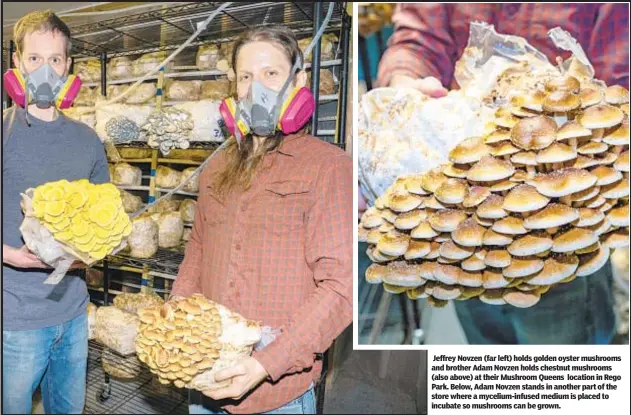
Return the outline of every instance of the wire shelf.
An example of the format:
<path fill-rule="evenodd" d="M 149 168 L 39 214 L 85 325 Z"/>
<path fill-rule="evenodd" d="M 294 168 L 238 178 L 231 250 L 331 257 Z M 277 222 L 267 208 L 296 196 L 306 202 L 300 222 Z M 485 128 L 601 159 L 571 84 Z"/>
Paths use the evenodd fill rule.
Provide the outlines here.
<path fill-rule="evenodd" d="M 159 248 L 155 255 L 150 258 L 144 259 L 130 257 L 129 255 L 119 253 L 119 254 L 108 257 L 108 260 L 111 265 L 118 266 L 128 266 L 138 268 L 147 268 L 153 271 L 176 276 L 180 266 L 184 258 L 184 251 L 182 247 L 178 250 Z"/>
<path fill-rule="evenodd" d="M 186 389 L 178 389 L 172 386 L 161 385 L 145 366 L 135 358 L 125 357 L 119 355 L 94 340 L 90 340 L 89 345 L 87 379 L 87 393 L 84 413 L 93 414 L 165 413 L 174 414 L 188 414 Z M 113 376 L 110 377 L 109 384 L 111 388 L 110 397 L 104 401 L 100 399 L 105 384 L 106 374 L 103 368 L 103 358 L 108 362 L 115 364 L 115 372 L 108 366 L 108 371 L 130 379 Z"/>
<path fill-rule="evenodd" d="M 73 46 L 73 56 L 78 57 L 98 56 L 105 51 L 109 57 L 125 56 L 162 50 L 176 49 L 197 30 L 198 25 L 223 3 L 217 2 L 196 2 L 170 6 L 162 9 L 158 6 L 153 10 L 71 27 Z M 190 45 L 195 46 L 211 42 L 216 43 L 228 42 L 246 30 L 257 27 L 277 24 L 281 24 L 291 29 L 299 37 L 312 35 L 313 21 L 312 2 L 239 2 L 223 10 Z M 327 32 L 339 30 L 345 11 L 341 3 L 336 3 L 332 17 L 327 28 Z"/>

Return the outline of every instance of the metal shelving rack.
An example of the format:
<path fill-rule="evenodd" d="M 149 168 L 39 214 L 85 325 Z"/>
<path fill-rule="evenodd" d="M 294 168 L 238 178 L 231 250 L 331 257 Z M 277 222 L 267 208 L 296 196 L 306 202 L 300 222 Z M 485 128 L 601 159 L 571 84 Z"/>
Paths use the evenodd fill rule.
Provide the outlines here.
<path fill-rule="evenodd" d="M 137 79 L 108 80 L 106 66 L 109 58 L 144 54 L 159 51 L 171 51 L 180 46 L 221 3 L 217 2 L 198 2 L 173 5 L 158 9 L 71 27 L 74 62 L 99 57 L 101 64 L 101 81 L 87 86 L 100 86 L 101 94 L 105 96 L 108 83 L 117 84 L 133 82 Z M 321 61 L 319 41 L 312 52 L 312 61 L 304 66 L 312 71 L 311 88 L 317 104 L 311 127 L 311 134 L 342 148 L 346 149 L 346 108 L 348 102 L 351 18 L 347 13 L 347 3 L 337 2 L 325 33 L 338 32 L 339 46 L 336 59 Z M 229 42 L 246 30 L 264 25 L 281 24 L 292 29 L 299 38 L 315 35 L 328 5 L 318 2 L 249 2 L 233 4 L 218 15 L 205 30 L 182 54 L 202 44 Z M 103 289 L 88 288 L 95 294 L 102 293 L 102 299 L 94 302 L 111 305 L 111 296 L 121 292 L 110 288 L 112 283 L 131 286 L 142 291 L 151 290 L 167 296 L 172 282 L 183 259 L 183 250 L 179 251 L 160 249 L 155 256 L 144 261 L 121 254 L 107 258 L 99 265 L 103 268 L 104 280 Z M 134 380 L 135 387 L 121 386 L 118 381 L 112 382 L 108 373 L 103 373 L 103 386 L 97 391 L 93 383 L 101 380 L 95 373 L 88 377 L 89 392 L 87 413 L 129 413 L 133 407 L 132 403 L 144 389 L 150 388 L 143 376 Z M 179 160 L 159 157 L 158 150 L 152 150 L 152 158 L 121 161 L 150 165 L 149 185 L 131 189 L 148 192 L 148 203 L 156 199 L 162 190 L 155 187 L 155 171 L 158 164 L 200 164 Z M 225 75 L 220 71 L 180 71 L 166 72 L 163 67 L 151 80 L 157 80 L 157 87 L 161 89 L 165 78 L 204 78 Z M 319 69 L 326 68 L 339 69 L 338 93 L 330 95 L 319 95 Z M 328 353 L 324 353 L 322 378 L 316 391 L 318 414 L 323 410 Z M 138 284 L 112 280 L 111 269 L 140 274 Z M 91 355 L 100 355 L 104 349 L 95 342 L 90 342 Z M 191 143 L 191 147 L 217 148 L 218 143 Z M 156 100 L 156 106 L 170 105 L 159 93 Z M 181 406 L 171 407 L 169 412 L 179 413 L 181 408 L 187 409 L 185 400 Z M 155 277 L 164 280 L 163 289 L 154 287 Z M 107 403 L 113 394 L 124 394 L 116 397 L 115 402 Z M 144 146 L 134 143 L 129 146 Z"/>

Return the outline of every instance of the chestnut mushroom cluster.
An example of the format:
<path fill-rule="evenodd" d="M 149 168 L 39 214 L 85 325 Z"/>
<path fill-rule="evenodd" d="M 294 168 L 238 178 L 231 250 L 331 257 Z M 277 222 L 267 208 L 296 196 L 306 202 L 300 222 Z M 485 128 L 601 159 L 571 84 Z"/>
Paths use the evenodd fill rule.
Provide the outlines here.
<path fill-rule="evenodd" d="M 202 294 L 195 294 L 189 298 L 171 301 L 163 305 L 159 305 L 142 309 L 138 311 L 140 322 L 136 339 L 136 348 L 138 359 L 147 365 L 152 373 L 156 374 L 160 383 L 165 385 L 172 383 L 179 388 L 191 388 L 190 384 L 196 376 L 212 368 L 216 360 L 219 359 L 222 346 L 219 339 L 222 333 L 222 321 L 219 309 L 214 302 L 207 300 Z"/>
<path fill-rule="evenodd" d="M 450 163 L 424 173 L 399 177 L 362 216 L 359 228 L 359 240 L 370 244 L 367 253 L 373 262 L 364 275 L 368 283 L 383 284 L 384 290 L 396 294 L 406 292 L 410 299 L 426 298 L 432 306 L 445 306 L 448 301 L 477 298 L 488 304 L 527 307 L 535 305 L 552 286 L 592 274 L 606 264 L 612 249 L 629 245 L 629 92 L 621 86 L 600 87 L 594 82 L 582 82 L 573 76 L 561 75 L 544 81 L 542 88 L 530 94 L 513 97 L 510 105 L 497 111 L 494 128 L 485 136 L 468 138 L 456 146 L 449 154 Z"/>

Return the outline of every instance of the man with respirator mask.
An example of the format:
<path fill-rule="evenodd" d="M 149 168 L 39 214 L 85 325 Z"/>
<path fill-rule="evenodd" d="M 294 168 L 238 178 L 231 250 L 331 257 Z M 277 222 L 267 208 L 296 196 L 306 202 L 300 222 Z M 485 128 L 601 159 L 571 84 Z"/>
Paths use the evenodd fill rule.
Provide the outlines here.
<path fill-rule="evenodd" d="M 306 133 L 303 128 L 313 113 L 315 102 L 310 90 L 306 88 L 307 74 L 302 68 L 303 56 L 293 32 L 284 27 L 264 27 L 247 32 L 236 41 L 232 57 L 237 86 L 237 97 L 224 100 L 219 109 L 232 136 L 200 176 L 200 191 L 192 233 L 172 291 L 173 297 L 186 297 L 198 292 L 251 319 L 278 330 L 278 334 L 272 341 L 232 367 L 215 373 L 215 381 L 231 380 L 230 386 L 203 392 L 189 391 L 189 413 L 315 413 L 314 385 L 320 378 L 322 363 L 318 358 L 352 321 L 353 186 L 351 158 L 338 148 Z"/>
<path fill-rule="evenodd" d="M 52 269 L 41 261 L 24 246 L 19 227 L 23 219 L 20 193 L 50 181 L 87 179 L 96 184 L 109 182 L 109 172 L 104 148 L 95 132 L 89 127 L 66 117 L 58 110 L 70 107 L 80 88 L 80 80 L 69 72 L 71 61 L 70 31 L 64 23 L 50 11 L 35 11 L 21 18 L 14 27 L 14 40 L 17 50 L 13 57 L 15 69 L 8 70 L 3 76 L 4 88 L 15 104 L 3 113 L 2 193 L 3 209 L 2 226 L 3 248 L 3 292 L 2 413 L 31 413 L 33 393 L 40 384 L 46 413 L 82 413 L 85 401 L 85 381 L 88 349 L 86 308 L 89 298 L 85 282 L 80 276 L 70 273 L 57 285 L 44 284 Z"/>

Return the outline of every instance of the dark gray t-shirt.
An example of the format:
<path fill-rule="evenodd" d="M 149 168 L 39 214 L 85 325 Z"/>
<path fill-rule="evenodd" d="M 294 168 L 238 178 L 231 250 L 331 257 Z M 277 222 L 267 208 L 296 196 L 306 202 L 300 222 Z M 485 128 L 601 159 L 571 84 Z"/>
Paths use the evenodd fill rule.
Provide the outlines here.
<path fill-rule="evenodd" d="M 20 193 L 44 183 L 64 179 L 71 181 L 88 178 L 94 184 L 109 182 L 109 171 L 104 147 L 95 132 L 89 127 L 60 114 L 55 121 L 46 122 L 29 115 L 30 128 L 25 121 L 25 110 L 20 107 L 12 107 L 3 116 L 2 188 L 2 243 L 19 249 L 24 243 L 19 228 L 23 219 L 20 203 L 21 199 Z M 2 274 L 3 290 L 3 330 L 32 330 L 65 323 L 85 312 L 89 298 L 85 281 L 76 273 L 70 273 L 57 285 L 43 284 L 50 272 L 39 270 L 17 269 L 3 264 Z M 9 133 L 4 135 L 11 111 L 15 111 L 15 118 Z"/>

